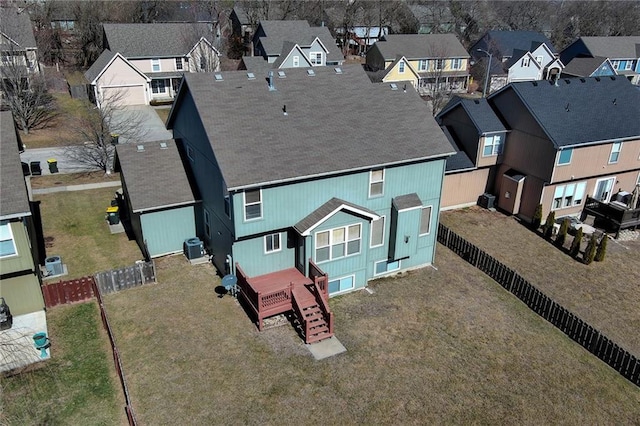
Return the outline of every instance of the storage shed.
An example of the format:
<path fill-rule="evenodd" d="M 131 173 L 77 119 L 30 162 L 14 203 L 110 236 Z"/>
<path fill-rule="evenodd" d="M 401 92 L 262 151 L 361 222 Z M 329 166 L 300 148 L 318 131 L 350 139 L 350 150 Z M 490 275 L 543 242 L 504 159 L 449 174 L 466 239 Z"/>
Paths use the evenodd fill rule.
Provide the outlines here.
<path fill-rule="evenodd" d="M 196 236 L 194 205 L 198 202 L 192 190 L 174 139 L 161 141 L 118 145 L 116 151 L 115 167 L 121 174 L 123 193 L 122 219 L 125 223 L 125 228 L 128 224 L 145 257 L 157 257 L 182 251 L 184 240 Z"/>

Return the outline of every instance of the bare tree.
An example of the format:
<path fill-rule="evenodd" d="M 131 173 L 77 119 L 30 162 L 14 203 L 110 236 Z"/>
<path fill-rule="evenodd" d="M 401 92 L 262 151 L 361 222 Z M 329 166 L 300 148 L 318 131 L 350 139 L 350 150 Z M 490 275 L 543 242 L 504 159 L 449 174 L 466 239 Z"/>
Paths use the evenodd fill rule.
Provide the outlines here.
<path fill-rule="evenodd" d="M 444 106 L 450 98 L 457 83 L 449 80 L 448 71 L 452 66 L 452 60 L 448 52 L 447 46 L 439 44 L 430 44 L 427 48 L 430 56 L 422 75 L 426 75 L 426 79 L 421 82 L 420 93 L 426 95 L 431 105 L 432 114 L 435 116 Z"/>
<path fill-rule="evenodd" d="M 183 40 L 185 45 L 194 47 L 191 52 L 190 65 L 190 71 L 201 72 L 215 72 L 220 70 L 220 60 L 219 53 L 213 45 L 214 34 L 208 24 L 194 23 L 184 30 L 180 36 Z"/>
<path fill-rule="evenodd" d="M 53 97 L 48 93 L 45 82 L 37 69 L 37 61 L 28 58 L 26 52 L 11 48 L 2 52 L 3 59 L 0 68 L 0 90 L 2 97 L 2 103 L 8 107 L 12 112 L 18 128 L 25 134 L 29 134 L 30 130 L 44 126 L 54 118 Z"/>
<path fill-rule="evenodd" d="M 87 101 L 83 102 L 83 108 L 76 118 L 77 126 L 74 130 L 80 135 L 84 142 L 80 144 L 69 146 L 65 151 L 65 156 L 74 163 L 80 164 L 89 169 L 101 170 L 109 174 L 113 169 L 113 161 L 115 150 L 115 144 L 119 141 L 142 141 L 147 134 L 142 125 L 143 119 L 142 115 L 130 110 L 123 116 L 122 111 L 122 101 L 125 93 L 117 91 L 105 95 L 104 91 L 97 96 L 98 107 Z"/>

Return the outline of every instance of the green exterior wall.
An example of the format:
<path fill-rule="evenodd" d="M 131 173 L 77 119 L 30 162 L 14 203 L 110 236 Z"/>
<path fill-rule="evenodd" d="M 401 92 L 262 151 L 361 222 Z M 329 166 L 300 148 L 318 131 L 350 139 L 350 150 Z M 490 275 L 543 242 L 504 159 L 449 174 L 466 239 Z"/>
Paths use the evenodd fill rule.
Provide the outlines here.
<path fill-rule="evenodd" d="M 0 280 L 0 296 L 4 298 L 10 309 L 13 316 L 31 313 L 44 309 L 44 301 L 37 275 L 31 274 Z"/>
<path fill-rule="evenodd" d="M 140 214 L 140 220 L 141 228 L 150 256 L 154 257 L 182 251 L 184 240 L 196 236 L 194 210 L 194 206 L 185 206 L 187 207 L 175 208 L 159 211 Z"/>
<path fill-rule="evenodd" d="M 12 233 L 17 255 L 3 258 L 0 259 L 0 274 L 5 275 L 23 271 L 35 271 L 33 259 L 29 239 L 25 225 L 21 220 L 10 222 L 10 226 Z"/>

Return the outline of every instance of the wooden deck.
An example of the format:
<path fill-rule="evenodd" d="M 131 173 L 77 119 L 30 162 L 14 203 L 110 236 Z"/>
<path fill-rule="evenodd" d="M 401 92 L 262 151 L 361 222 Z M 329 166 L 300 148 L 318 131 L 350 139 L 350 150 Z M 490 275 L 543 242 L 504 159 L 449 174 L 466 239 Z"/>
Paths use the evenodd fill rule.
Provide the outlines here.
<path fill-rule="evenodd" d="M 236 262 L 236 274 L 240 291 L 240 298 L 247 306 L 257 321 L 258 329 L 263 330 L 263 319 L 276 315 L 292 311 L 296 318 L 301 331 L 307 344 L 333 336 L 333 314 L 329 311 L 328 302 L 328 277 L 310 260 L 310 271 L 309 278 L 294 268 L 290 268 L 276 272 L 253 277 L 248 277 Z"/>
<path fill-rule="evenodd" d="M 621 230 L 640 226 L 640 208 L 636 209 L 626 208 L 614 203 L 604 203 L 588 196 L 580 219 L 584 220 L 587 216 L 591 215 L 606 222 L 610 228 L 616 232 L 616 239 Z"/>

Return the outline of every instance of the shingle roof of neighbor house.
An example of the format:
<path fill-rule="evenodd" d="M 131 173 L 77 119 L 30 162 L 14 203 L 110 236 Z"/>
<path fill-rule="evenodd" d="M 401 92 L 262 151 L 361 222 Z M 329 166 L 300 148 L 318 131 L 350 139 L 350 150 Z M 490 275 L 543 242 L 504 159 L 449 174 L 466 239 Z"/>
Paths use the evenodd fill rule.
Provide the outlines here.
<path fill-rule="evenodd" d="M 89 83 L 93 82 L 95 78 L 97 78 L 105 67 L 112 59 L 117 53 L 106 48 L 91 66 L 84 74 Z"/>
<path fill-rule="evenodd" d="M 567 64 L 565 64 L 565 67 L 562 72 L 563 74 L 582 77 L 588 77 L 602 65 L 608 58 L 597 56 L 595 57 L 588 57 L 574 58 Z"/>
<path fill-rule="evenodd" d="M 475 169 L 477 167 L 475 165 L 468 156 L 465 152 L 457 147 L 457 143 L 454 137 L 447 126 L 442 126 L 441 128 L 446 136 L 453 146 L 455 146 L 457 152 L 453 155 L 447 158 L 446 162 L 445 173 L 457 172 L 467 170 Z"/>
<path fill-rule="evenodd" d="M 548 81 L 512 83 L 489 97 L 489 101 L 508 90 L 513 90 L 550 138 L 556 148 L 575 146 L 640 136 L 640 93 L 625 77 L 583 78 L 560 79 L 557 86 Z"/>
<path fill-rule="evenodd" d="M 507 130 L 506 128 L 489 104 L 486 98 L 471 99 L 461 98 L 455 95 L 437 116 L 437 118 L 447 113 L 457 106 L 461 106 L 466 112 L 474 124 L 480 135 L 492 132 L 502 132 Z"/>
<path fill-rule="evenodd" d="M 18 141 L 11 111 L 0 111 L 0 218 L 5 219 L 30 215 L 30 209 L 27 192 L 18 149 Z"/>
<path fill-rule="evenodd" d="M 168 57 L 182 56 L 187 54 L 194 46 L 199 39 L 203 36 L 210 41 L 212 36 L 209 24 L 203 23 L 148 23 L 146 24 L 103 24 L 104 31 L 109 49 L 112 51 L 121 53 L 125 58 Z"/>
<path fill-rule="evenodd" d="M 317 37 L 328 51 L 326 59 L 329 61 L 338 61 L 344 59 L 332 36 L 327 27 L 311 27 L 306 20 L 287 20 L 285 21 L 261 21 L 260 25 L 263 29 L 266 36 L 260 37 L 260 41 L 264 49 L 268 56 L 281 54 L 283 50 L 283 44 L 286 42 L 292 42 L 302 46 L 309 46 Z"/>
<path fill-rule="evenodd" d="M 594 56 L 601 56 L 611 58 L 638 58 L 640 55 L 637 50 L 640 43 L 640 36 L 616 36 L 598 37 L 595 36 L 591 37 L 582 37 L 580 38 L 590 52 Z"/>
<path fill-rule="evenodd" d="M 473 45 L 471 53 L 475 58 L 483 55 L 475 49 L 480 48 L 495 52 L 500 52 L 501 57 L 512 57 L 514 50 L 521 50 L 530 51 L 538 47 L 541 43 L 545 43 L 553 53 L 556 53 L 554 46 L 544 34 L 534 31 L 524 31 L 490 30 Z"/>
<path fill-rule="evenodd" d="M 306 69 L 286 69 L 284 79 L 274 73 L 273 82 L 276 90 L 270 90 L 265 77 L 248 80 L 245 72 L 221 73 L 223 81 L 215 81 L 214 76 L 205 74 L 187 74 L 169 117 L 170 127 L 187 90 L 194 101 L 227 186 L 232 189 L 334 174 L 442 157 L 452 154 L 454 150 L 431 115 L 426 104 L 410 86 L 406 92 L 370 82 L 361 66 L 344 66 L 339 74 L 333 67 L 313 67 L 314 75 L 309 75 Z"/>
<path fill-rule="evenodd" d="M 132 211 L 138 212 L 166 207 L 191 204 L 196 201 L 174 140 L 152 142 L 123 144 L 117 145 L 117 161 L 129 195 Z M 138 146 L 143 146 L 144 150 L 140 150 Z"/>
<path fill-rule="evenodd" d="M 13 7 L 2 5 L 0 8 L 0 31 L 5 35 L 13 40 L 19 47 L 24 49 L 37 47 L 29 15 L 26 9 L 20 9 Z"/>
<path fill-rule="evenodd" d="M 398 35 L 389 35 L 385 36 L 385 41 L 376 42 L 376 45 L 383 56 L 385 60 L 395 60 L 398 55 L 402 55 L 409 59 L 414 59 L 444 57 L 465 58 L 469 57 L 469 54 L 454 34 L 402 34 Z"/>

